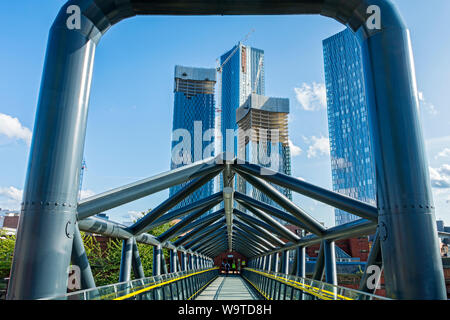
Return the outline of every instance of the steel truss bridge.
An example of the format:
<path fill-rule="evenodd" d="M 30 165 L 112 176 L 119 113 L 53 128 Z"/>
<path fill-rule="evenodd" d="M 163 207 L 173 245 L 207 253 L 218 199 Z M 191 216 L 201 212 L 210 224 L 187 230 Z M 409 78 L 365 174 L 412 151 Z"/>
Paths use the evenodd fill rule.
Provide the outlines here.
<path fill-rule="evenodd" d="M 363 275 L 359 292 L 337 286 L 334 240 L 371 234 L 376 234 L 367 265 L 383 265 L 387 297 L 397 299 L 447 299 L 436 228 L 434 208 L 422 133 L 418 112 L 418 97 L 409 32 L 396 7 L 389 0 L 185 0 L 72 0 L 64 5 L 55 20 L 50 32 L 32 143 L 27 176 L 7 299 L 36 299 L 66 296 L 69 262 L 81 267 L 83 291 L 70 295 L 85 299 L 191 299 L 202 295 L 210 284 L 221 279 L 212 259 L 225 250 L 237 250 L 249 259 L 249 266 L 243 270 L 243 279 L 260 295 L 268 299 L 292 298 L 349 299 L 375 298 L 366 285 L 368 274 Z M 377 207 L 373 206 L 280 173 L 272 172 L 250 163 L 222 155 L 151 177 L 77 202 L 77 194 L 84 146 L 92 72 L 96 47 L 102 36 L 112 25 L 136 15 L 167 15 L 189 15 L 318 14 L 332 18 L 346 25 L 355 32 L 362 48 L 371 134 L 375 157 L 377 188 Z M 96 288 L 80 235 L 80 230 L 123 239 L 119 284 Z M 186 186 L 129 227 L 95 217 L 96 214 L 188 181 Z M 327 229 L 312 218 L 310 214 L 280 193 L 273 185 L 278 185 L 316 200 L 359 216 L 360 220 Z M 171 211 L 182 200 L 218 174 L 223 174 L 223 190 L 189 205 Z M 279 205 L 282 210 L 233 190 L 233 179 L 237 174 Z M 136 242 L 154 246 L 153 277 L 144 277 Z M 320 243 L 320 251 L 312 279 L 305 278 L 305 247 Z M 183 219 L 157 238 L 147 233 L 151 229 L 178 218 Z M 68 28 L 67 20 L 74 7 L 80 9 L 82 26 L 78 29 Z M 371 28 L 365 22 L 374 6 L 380 10 L 381 28 Z M 275 219 L 298 226 L 311 234 L 301 238 Z M 170 250 L 171 262 L 167 268 L 161 253 L 163 247 Z M 288 266 L 288 249 L 296 252 L 295 266 Z M 202 215 L 222 202 L 224 208 L 206 216 Z M 137 279 L 130 282 L 131 269 Z M 180 236 L 173 243 L 168 240 Z M 320 281 L 325 273 L 325 282 Z"/>

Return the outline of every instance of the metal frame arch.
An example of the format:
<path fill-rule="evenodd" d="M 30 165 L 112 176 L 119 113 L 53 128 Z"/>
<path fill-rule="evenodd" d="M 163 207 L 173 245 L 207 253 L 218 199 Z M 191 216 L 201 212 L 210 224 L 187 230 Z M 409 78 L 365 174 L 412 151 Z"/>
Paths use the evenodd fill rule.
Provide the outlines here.
<path fill-rule="evenodd" d="M 136 0 L 73 0 L 66 3 L 59 12 L 50 32 L 31 147 L 21 215 L 7 299 L 35 299 L 64 293 L 77 213 L 77 192 L 80 167 L 84 146 L 92 73 L 96 46 L 102 35 L 115 23 L 138 14 L 217 15 L 258 14 L 319 14 L 333 18 L 353 29 L 361 42 L 368 95 L 369 119 L 376 160 L 377 191 L 381 248 L 384 262 L 388 296 L 403 299 L 445 299 L 446 295 L 435 222 L 434 207 L 422 132 L 418 114 L 418 96 L 409 33 L 395 6 L 389 0 L 249 0 L 237 2 L 232 0 L 200 1 L 158 0 L 154 1 Z M 82 26 L 80 30 L 70 30 L 66 28 L 67 8 L 71 5 L 79 5 L 82 13 Z M 371 30 L 364 25 L 369 5 L 378 5 L 382 13 L 381 30 Z M 410 244 L 412 249 L 404 250 L 405 244 Z"/>

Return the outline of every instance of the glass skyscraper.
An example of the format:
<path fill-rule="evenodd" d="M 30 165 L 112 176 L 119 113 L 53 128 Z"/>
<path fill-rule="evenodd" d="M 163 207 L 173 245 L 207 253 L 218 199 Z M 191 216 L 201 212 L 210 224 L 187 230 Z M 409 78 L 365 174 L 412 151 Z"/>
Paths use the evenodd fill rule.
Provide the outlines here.
<path fill-rule="evenodd" d="M 323 47 L 327 100 L 327 105 L 331 160 L 333 190 L 359 200 L 376 205 L 376 187 L 374 161 L 371 145 L 368 118 L 362 62 L 361 49 L 351 29 L 347 29 L 323 41 Z M 360 217 L 335 208 L 335 223 L 338 225 L 356 220 Z"/>
<path fill-rule="evenodd" d="M 190 150 L 178 149 L 177 145 L 181 143 L 181 138 L 177 141 L 172 141 L 172 147 L 171 170 L 175 169 L 179 167 L 202 159 L 204 150 L 212 144 L 214 146 L 214 137 L 209 141 L 202 141 L 206 130 L 214 130 L 215 103 L 214 98 L 214 89 L 216 81 L 216 70 L 214 69 L 188 67 L 175 65 L 174 94 L 173 133 L 182 132 L 189 135 L 190 141 Z M 210 195 L 213 193 L 213 181 L 210 181 L 178 204 L 174 209 L 190 204 Z M 171 196 L 185 186 L 189 182 L 176 186 L 172 187 L 169 192 Z"/>
<path fill-rule="evenodd" d="M 224 66 L 221 71 L 220 104 L 221 102 L 221 130 L 223 139 L 222 150 L 232 152 L 237 155 L 237 141 L 234 137 L 234 150 L 227 150 L 226 129 L 237 130 L 236 111 L 247 99 L 250 94 L 253 93 L 264 95 L 265 91 L 264 62 L 264 50 L 253 48 L 240 43 L 220 57 L 220 64 Z"/>

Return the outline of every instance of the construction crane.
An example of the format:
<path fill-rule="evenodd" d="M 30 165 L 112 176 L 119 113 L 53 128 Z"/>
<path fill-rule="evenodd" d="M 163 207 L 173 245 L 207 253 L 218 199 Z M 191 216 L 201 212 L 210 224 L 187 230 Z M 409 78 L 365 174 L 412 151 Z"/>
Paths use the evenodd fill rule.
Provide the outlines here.
<path fill-rule="evenodd" d="M 245 36 L 242 40 L 240 40 L 234 49 L 223 62 L 221 65 L 218 57 L 216 61 L 218 65 L 217 69 L 216 69 L 218 73 L 218 89 L 219 87 L 218 93 L 218 97 L 217 102 L 218 100 L 218 107 L 214 110 L 218 113 L 221 113 L 222 110 L 221 105 L 221 90 L 220 90 L 222 86 L 222 74 L 223 68 L 239 49 L 239 44 L 241 43 L 245 43 L 253 32 L 255 31 L 255 29 L 251 29 Z"/>
<path fill-rule="evenodd" d="M 82 185 L 83 181 L 84 171 L 88 169 L 87 168 L 85 158 L 83 158 L 81 166 L 80 176 L 79 191 L 78 196 L 78 200 L 82 199 L 81 198 Z"/>

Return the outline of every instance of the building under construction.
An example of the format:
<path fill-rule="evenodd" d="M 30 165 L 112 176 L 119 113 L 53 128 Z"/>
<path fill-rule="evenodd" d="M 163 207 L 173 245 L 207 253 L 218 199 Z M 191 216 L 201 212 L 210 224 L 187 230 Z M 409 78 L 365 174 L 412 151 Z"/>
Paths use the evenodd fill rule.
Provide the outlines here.
<path fill-rule="evenodd" d="M 256 94 L 250 94 L 244 104 L 236 110 L 236 119 L 238 127 L 238 158 L 251 162 L 291 176 L 291 160 L 289 144 L 288 131 L 289 98 L 282 98 L 268 97 Z M 277 206 L 272 200 L 258 190 L 253 188 L 242 179 L 238 179 L 238 191 L 248 194 L 252 194 L 254 198 L 272 205 Z M 276 186 L 276 188 L 290 199 L 292 199 L 292 194 L 290 190 Z"/>

